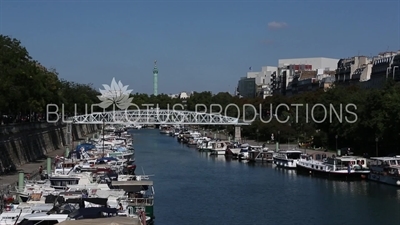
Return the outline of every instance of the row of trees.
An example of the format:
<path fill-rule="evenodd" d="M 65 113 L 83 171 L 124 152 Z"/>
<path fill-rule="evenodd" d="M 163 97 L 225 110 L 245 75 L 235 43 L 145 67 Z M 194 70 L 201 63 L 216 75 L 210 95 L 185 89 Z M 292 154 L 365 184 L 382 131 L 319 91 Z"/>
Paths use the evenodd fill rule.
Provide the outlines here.
<path fill-rule="evenodd" d="M 382 155 L 392 153 L 400 153 L 400 85 L 389 80 L 383 89 L 364 89 L 357 86 L 340 86 L 332 88 L 327 91 L 321 90 L 313 92 L 308 92 L 289 97 L 278 95 L 264 99 L 258 98 L 248 99 L 230 95 L 222 92 L 214 95 L 210 92 L 195 93 L 188 99 L 172 99 L 165 95 L 156 96 L 149 96 L 141 94 L 134 95 L 133 102 L 139 105 L 147 103 L 159 104 L 159 108 L 166 108 L 168 104 L 171 106 L 178 103 L 185 105 L 186 109 L 192 111 L 204 109 L 198 105 L 203 104 L 207 106 L 210 113 L 210 104 L 220 105 L 227 116 L 237 117 L 248 120 L 255 118 L 251 125 L 242 127 L 242 135 L 248 139 L 257 139 L 261 141 L 270 141 L 273 133 L 274 138 L 282 143 L 291 142 L 308 142 L 312 140 L 314 146 L 332 149 L 351 147 L 359 154 L 364 153 L 371 155 Z M 214 128 L 227 130 L 233 137 L 234 131 L 234 126 L 219 127 L 211 126 Z M 239 110 L 235 107 L 228 104 L 238 105 Z M 220 109 L 215 106 L 213 112 Z"/>
<path fill-rule="evenodd" d="M 329 148 L 353 147 L 357 153 L 367 152 L 371 155 L 375 155 L 378 150 L 380 155 L 395 152 L 399 153 L 400 131 L 400 86 L 390 80 L 383 89 L 362 89 L 356 86 L 332 88 L 326 92 L 322 90 L 300 94 L 290 97 L 277 95 L 265 99 L 257 98 L 250 99 L 237 97 L 223 92 L 214 95 L 210 92 L 193 93 L 188 99 L 171 98 L 167 95 L 163 94 L 157 96 L 136 93 L 130 96 L 135 104 L 145 108 L 144 104 L 154 104 L 163 110 L 176 104 L 182 104 L 189 111 L 202 110 L 198 104 L 205 104 L 209 113 L 211 104 L 220 105 L 227 116 L 238 117 L 243 120 L 255 118 L 251 125 L 242 127 L 242 136 L 261 141 L 270 141 L 273 133 L 275 139 L 283 143 L 290 141 L 306 142 L 312 139 L 315 146 Z M 53 69 L 47 69 L 31 58 L 26 50 L 18 40 L 5 36 L 0 36 L 0 119 L 2 123 L 24 121 L 36 121 L 46 113 L 46 106 L 51 103 L 64 106 L 65 113 L 69 114 L 78 113 L 85 113 L 85 105 L 92 105 L 101 102 L 97 97 L 101 94 L 90 84 L 80 84 L 60 79 L 57 72 Z M 221 127 L 212 126 L 216 128 L 225 129 L 233 135 L 233 126 Z M 227 107 L 230 103 L 238 106 L 239 110 L 234 106 Z M 281 103 L 290 107 L 278 107 Z"/>
<path fill-rule="evenodd" d="M 66 81 L 59 78 L 56 69 L 48 69 L 44 67 L 30 56 L 26 48 L 22 46 L 19 40 L 6 36 L 0 34 L 0 123 L 9 123 L 33 121 L 37 121 L 44 117 L 47 104 L 52 103 L 60 105 L 63 103 L 67 106 L 67 111 L 73 110 L 73 103 L 82 104 L 86 103 L 90 104 L 98 101 L 97 97 L 98 93 L 90 84 L 82 84 Z"/>

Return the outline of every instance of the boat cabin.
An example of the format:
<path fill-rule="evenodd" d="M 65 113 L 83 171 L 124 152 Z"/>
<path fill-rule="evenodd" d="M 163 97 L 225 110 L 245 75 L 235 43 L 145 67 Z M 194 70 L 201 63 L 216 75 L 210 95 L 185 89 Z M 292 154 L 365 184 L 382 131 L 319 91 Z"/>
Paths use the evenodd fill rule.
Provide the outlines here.
<path fill-rule="evenodd" d="M 202 141 L 199 146 L 199 148 L 204 149 L 209 148 L 207 147 L 211 148 L 211 144 L 210 141 Z"/>
<path fill-rule="evenodd" d="M 127 194 L 126 200 L 128 204 L 127 208 L 129 212 L 135 212 L 144 211 L 146 215 L 152 218 L 154 217 L 153 211 L 154 203 L 154 194 L 155 194 L 153 185 L 153 181 L 145 180 L 135 180 L 133 181 L 113 181 L 112 184 L 113 188 L 119 189 L 123 189 Z"/>
<path fill-rule="evenodd" d="M 400 176 L 400 157 L 371 157 L 370 159 L 372 160 L 369 164 L 373 173 L 384 175 Z"/>
<path fill-rule="evenodd" d="M 400 157 L 373 157 L 369 158 L 372 160 L 370 163 L 371 166 L 400 166 Z"/>
<path fill-rule="evenodd" d="M 298 150 L 280 150 L 277 155 L 277 158 L 292 160 L 296 160 L 300 159 L 303 154 L 303 152 Z"/>
<path fill-rule="evenodd" d="M 326 161 L 328 164 L 335 165 L 337 169 L 338 168 L 346 169 L 347 168 L 350 166 L 351 168 L 366 169 L 368 168 L 367 163 L 367 159 L 362 157 L 352 156 L 343 156 L 341 157 L 331 158 L 327 158 Z"/>
<path fill-rule="evenodd" d="M 272 150 L 268 150 L 268 148 L 259 148 L 261 149 L 257 149 L 249 151 L 249 155 L 248 158 L 250 162 L 272 162 L 273 160 L 274 151 Z"/>
<path fill-rule="evenodd" d="M 75 168 L 78 164 L 79 166 L 79 162 L 75 162 L 69 161 L 71 162 L 67 162 L 63 161 L 65 162 L 59 162 L 61 163 L 57 164 L 55 170 L 54 169 L 55 174 L 63 174 L 67 173 L 71 170 Z"/>
<path fill-rule="evenodd" d="M 343 156 L 341 157 L 340 157 L 335 158 L 339 160 L 343 163 L 341 164 L 350 164 L 352 167 L 357 166 L 363 168 L 368 168 L 367 163 L 367 159 L 365 158 L 354 156 Z"/>
<path fill-rule="evenodd" d="M 55 189 L 66 189 L 67 185 L 76 185 L 78 184 L 80 179 L 79 177 L 75 177 L 63 176 L 64 177 L 57 176 L 53 176 L 49 178 L 51 186 L 52 187 Z"/>
<path fill-rule="evenodd" d="M 228 144 L 226 142 L 220 141 L 216 141 L 218 142 L 213 142 L 212 145 L 212 150 L 225 150 L 227 148 Z"/>

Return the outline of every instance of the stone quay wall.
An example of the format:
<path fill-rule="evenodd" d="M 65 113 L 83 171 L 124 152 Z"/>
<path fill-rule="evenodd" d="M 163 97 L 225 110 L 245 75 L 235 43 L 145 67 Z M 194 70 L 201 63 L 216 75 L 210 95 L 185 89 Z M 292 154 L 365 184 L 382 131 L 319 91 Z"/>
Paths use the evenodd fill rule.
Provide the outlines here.
<path fill-rule="evenodd" d="M 34 162 L 39 159 L 45 158 L 47 154 L 55 150 L 63 148 L 66 146 L 67 129 L 66 124 L 30 123 L 18 124 L 14 125 L 0 126 L 0 174 L 3 174 L 5 168 L 17 168 L 27 163 Z M 86 135 L 98 131 L 101 125 L 87 124 L 77 124 L 72 126 L 72 137 L 74 141 L 82 138 Z"/>

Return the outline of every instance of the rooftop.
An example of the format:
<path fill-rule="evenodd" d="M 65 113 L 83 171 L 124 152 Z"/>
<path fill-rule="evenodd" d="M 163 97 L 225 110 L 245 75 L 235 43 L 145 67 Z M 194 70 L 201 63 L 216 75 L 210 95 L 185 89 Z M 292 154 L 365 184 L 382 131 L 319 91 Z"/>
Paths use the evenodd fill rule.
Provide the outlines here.
<path fill-rule="evenodd" d="M 315 78 L 317 74 L 317 71 L 302 71 L 300 76 L 299 80 L 304 80 L 306 79 Z"/>

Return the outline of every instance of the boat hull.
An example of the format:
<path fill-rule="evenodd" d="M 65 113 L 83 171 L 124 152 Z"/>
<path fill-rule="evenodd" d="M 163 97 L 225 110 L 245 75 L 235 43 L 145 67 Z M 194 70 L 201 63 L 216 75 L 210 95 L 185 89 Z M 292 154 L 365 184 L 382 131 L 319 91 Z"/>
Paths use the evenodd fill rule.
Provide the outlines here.
<path fill-rule="evenodd" d="M 315 176 L 328 178 L 332 179 L 349 180 L 360 180 L 365 179 L 368 177 L 369 171 L 363 170 L 358 171 L 354 171 L 354 170 L 350 172 L 342 170 L 338 171 L 327 171 L 315 169 L 305 166 L 300 163 L 297 163 L 296 166 L 297 172 L 300 174 L 305 174 Z"/>
<path fill-rule="evenodd" d="M 370 173 L 368 176 L 368 179 L 372 181 L 373 181 L 390 185 L 396 186 L 400 186 L 400 177 L 388 176 L 379 175 L 379 174 Z"/>
<path fill-rule="evenodd" d="M 210 153 L 210 155 L 225 155 L 225 150 L 211 150 Z"/>
<path fill-rule="evenodd" d="M 288 169 L 296 169 L 297 160 L 286 160 L 275 158 L 273 158 L 273 164 L 274 164 L 278 167 Z"/>
<path fill-rule="evenodd" d="M 261 158 L 258 158 L 254 159 L 249 159 L 247 160 L 251 163 L 272 163 L 273 161 L 273 159 Z"/>

